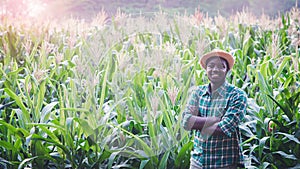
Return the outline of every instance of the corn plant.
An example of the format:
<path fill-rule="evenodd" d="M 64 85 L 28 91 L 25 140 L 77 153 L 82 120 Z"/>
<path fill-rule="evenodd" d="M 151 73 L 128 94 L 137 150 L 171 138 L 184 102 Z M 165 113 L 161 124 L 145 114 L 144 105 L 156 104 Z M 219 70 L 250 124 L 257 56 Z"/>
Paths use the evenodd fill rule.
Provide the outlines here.
<path fill-rule="evenodd" d="M 171 16 L 161 11 L 150 18 L 139 16 L 132 17 L 119 11 L 112 19 L 111 23 L 106 23 L 104 11 L 90 23 L 73 19 L 67 20 L 63 23 L 46 22 L 35 25 L 24 24 L 22 20 L 6 21 L 0 28 L 1 33 L 0 46 L 0 94 L 0 168 L 180 168 L 188 168 L 191 150 L 193 145 L 191 133 L 184 131 L 181 122 L 182 112 L 193 86 L 208 83 L 205 73 L 198 64 L 199 56 L 212 49 L 219 48 L 229 51 L 235 56 L 236 64 L 228 77 L 228 81 L 245 90 L 248 95 L 248 107 L 245 122 L 241 125 L 244 153 L 248 157 L 247 168 L 278 168 L 299 166 L 300 153 L 299 148 L 300 123 L 299 106 L 299 29 L 298 10 L 294 9 L 289 13 L 280 17 L 280 23 L 266 26 L 267 23 L 275 23 L 272 19 L 260 18 L 261 23 L 249 13 L 243 12 L 226 19 L 220 15 L 214 18 L 206 17 L 198 10 L 193 16 L 181 15 Z"/>

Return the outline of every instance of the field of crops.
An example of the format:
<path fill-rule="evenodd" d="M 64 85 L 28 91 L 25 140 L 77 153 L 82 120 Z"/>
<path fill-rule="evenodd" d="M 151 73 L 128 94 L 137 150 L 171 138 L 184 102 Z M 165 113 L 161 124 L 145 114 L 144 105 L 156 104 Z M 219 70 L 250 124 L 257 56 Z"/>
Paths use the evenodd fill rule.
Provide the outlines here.
<path fill-rule="evenodd" d="M 188 168 L 193 135 L 182 128 L 181 115 L 193 87 L 207 83 L 205 72 L 198 64 L 200 55 L 216 47 L 231 52 L 236 60 L 236 64 L 228 77 L 228 81 L 243 89 L 248 94 L 248 105 L 246 118 L 241 127 L 244 154 L 247 160 L 247 168 L 271 169 L 300 168 L 300 91 L 299 84 L 300 10 L 294 7 L 290 12 L 272 19 L 264 15 L 258 18 L 250 13 L 242 12 L 227 18 L 221 16 L 209 17 L 198 11 L 193 15 L 169 15 L 163 12 L 155 13 L 152 17 L 132 16 L 119 12 L 109 20 L 105 12 L 100 13 L 89 23 L 80 20 L 70 19 L 60 23 L 53 21 L 35 21 L 17 18 L 1 17 L 0 30 L 0 168 L 137 168 L 141 169 Z"/>

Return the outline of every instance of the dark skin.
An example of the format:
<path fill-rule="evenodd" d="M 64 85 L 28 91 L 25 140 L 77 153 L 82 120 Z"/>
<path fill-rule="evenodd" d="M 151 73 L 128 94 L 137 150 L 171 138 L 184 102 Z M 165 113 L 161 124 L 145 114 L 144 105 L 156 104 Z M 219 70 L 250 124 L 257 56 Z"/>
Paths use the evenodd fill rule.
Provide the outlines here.
<path fill-rule="evenodd" d="M 229 69 L 227 62 L 227 61 L 219 57 L 213 57 L 209 59 L 208 59 L 206 63 L 206 71 L 208 78 L 210 82 L 210 92 L 213 93 L 225 82 L 225 79 Z M 220 122 L 221 118 L 217 117 L 202 117 L 196 115 L 196 114 L 191 116 L 188 121 L 188 125 L 187 128 L 193 130 L 201 130 L 201 134 L 204 136 L 208 136 L 215 135 L 213 136 L 221 135 L 225 135 L 221 129 L 218 125 L 219 121 Z"/>

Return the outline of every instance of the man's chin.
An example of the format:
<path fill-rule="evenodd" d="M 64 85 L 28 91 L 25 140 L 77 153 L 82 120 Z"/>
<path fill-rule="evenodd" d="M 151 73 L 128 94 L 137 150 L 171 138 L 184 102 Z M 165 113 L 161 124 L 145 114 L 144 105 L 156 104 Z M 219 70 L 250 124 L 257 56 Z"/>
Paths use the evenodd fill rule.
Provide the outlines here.
<path fill-rule="evenodd" d="M 216 78 L 210 78 L 210 82 L 214 84 L 221 84 L 225 82 L 225 80 L 224 79 Z"/>

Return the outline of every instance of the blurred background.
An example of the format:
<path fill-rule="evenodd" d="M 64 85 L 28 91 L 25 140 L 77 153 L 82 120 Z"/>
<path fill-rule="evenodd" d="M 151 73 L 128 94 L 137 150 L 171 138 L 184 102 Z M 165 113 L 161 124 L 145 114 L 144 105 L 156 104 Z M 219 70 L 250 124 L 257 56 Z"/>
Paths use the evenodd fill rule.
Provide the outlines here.
<path fill-rule="evenodd" d="M 162 10 L 163 11 L 172 14 L 191 14 L 195 12 L 195 10 L 199 10 L 204 13 L 206 13 L 210 16 L 214 16 L 220 14 L 223 16 L 229 16 L 241 10 L 246 10 L 258 16 L 265 14 L 274 17 L 289 10 L 299 4 L 296 0 L 1 0 L 0 3 L 1 14 L 17 16 L 21 15 L 31 17 L 52 17 L 59 18 L 70 17 L 70 16 L 83 19 L 88 19 L 94 16 L 101 11 L 105 11 L 110 16 L 114 15 L 118 10 L 125 13 L 129 13 L 132 15 L 139 15 L 150 16 L 154 13 Z"/>

